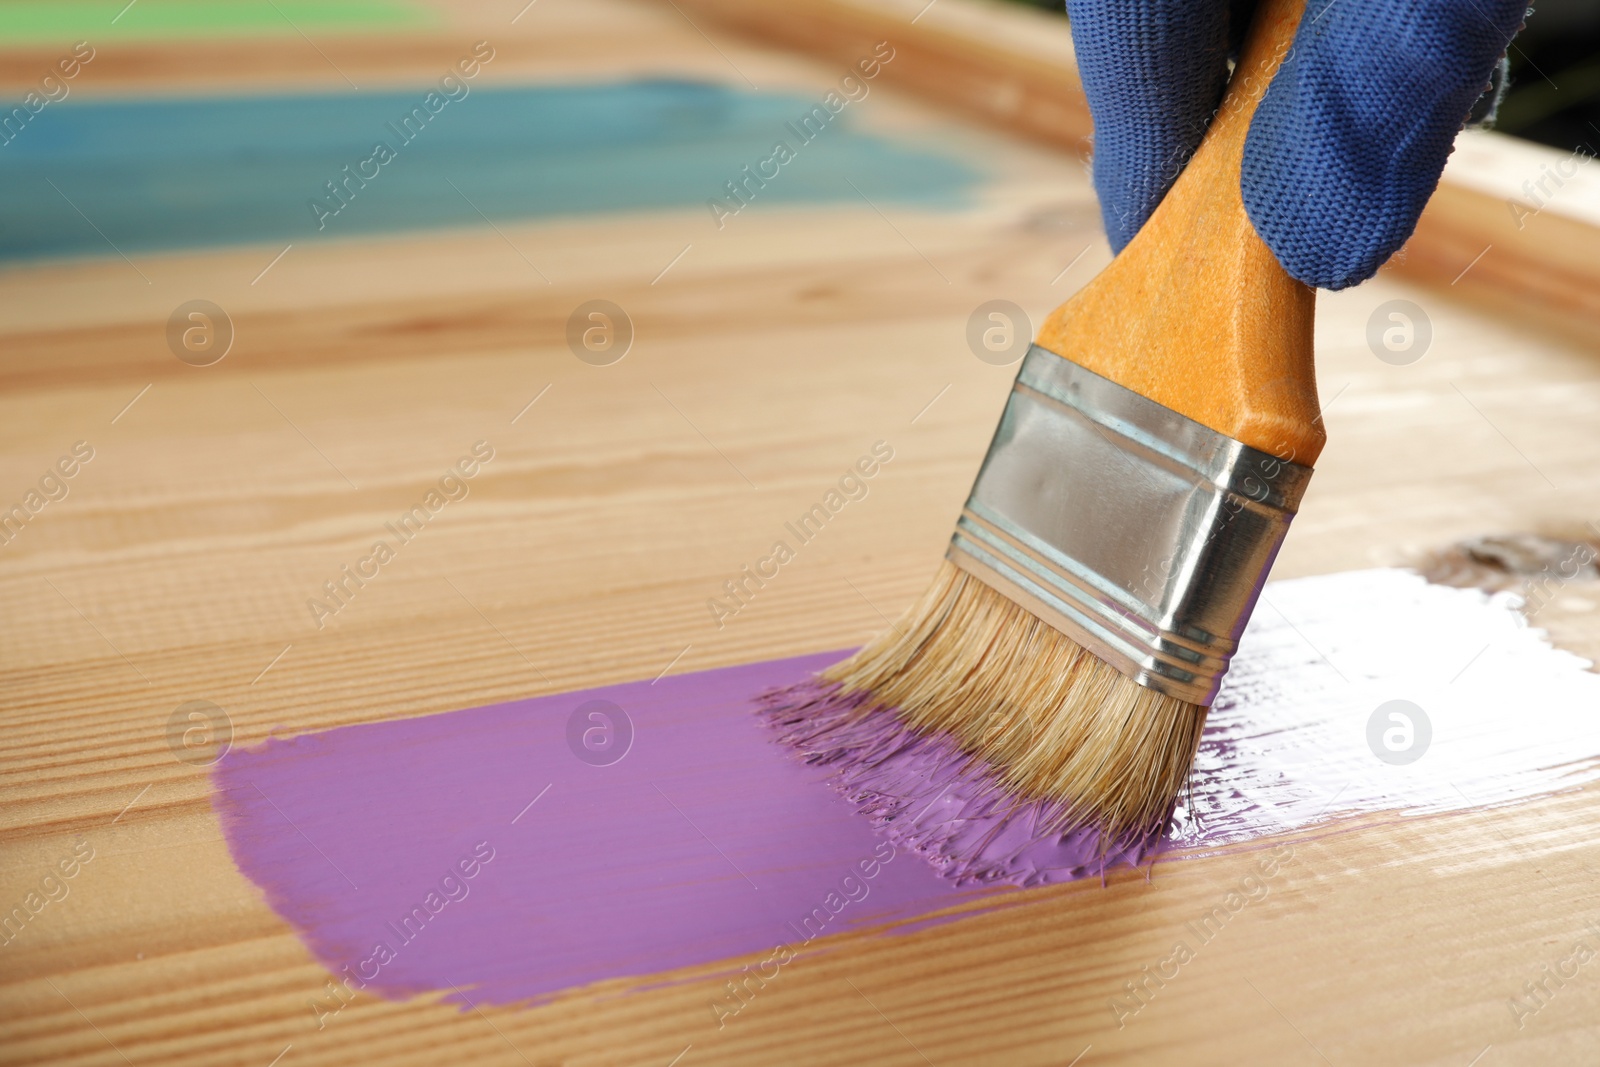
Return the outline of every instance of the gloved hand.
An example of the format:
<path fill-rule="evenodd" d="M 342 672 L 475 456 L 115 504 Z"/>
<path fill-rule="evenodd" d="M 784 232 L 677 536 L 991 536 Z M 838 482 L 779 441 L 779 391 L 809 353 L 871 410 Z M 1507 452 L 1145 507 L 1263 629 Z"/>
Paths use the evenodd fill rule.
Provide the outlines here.
<path fill-rule="evenodd" d="M 1258 108 L 1246 138 L 1241 177 L 1243 201 L 1255 228 L 1290 275 L 1310 285 L 1338 290 L 1369 278 L 1410 236 L 1471 108 L 1489 87 L 1490 75 L 1526 15 L 1526 0 L 1309 0 L 1293 45 Z M 1119 252 L 1154 210 L 1198 144 L 1221 98 L 1232 44 L 1242 39 L 1254 4 L 1247 0 L 1066 0 L 1080 73 L 1094 121 L 1093 177 L 1112 249 Z"/>

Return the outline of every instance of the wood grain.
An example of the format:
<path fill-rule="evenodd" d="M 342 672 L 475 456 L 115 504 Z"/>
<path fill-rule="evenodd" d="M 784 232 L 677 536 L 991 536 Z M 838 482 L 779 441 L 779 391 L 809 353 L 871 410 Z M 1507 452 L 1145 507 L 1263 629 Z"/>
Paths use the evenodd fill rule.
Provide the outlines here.
<path fill-rule="evenodd" d="M 501 226 L 553 280 L 546 287 L 492 229 L 297 247 L 252 286 L 277 246 L 137 257 L 150 285 L 116 257 L 0 271 L 0 502 L 9 507 L 78 439 L 93 443 L 96 458 L 1 553 L 0 906 L 16 905 L 81 838 L 96 856 L 0 956 L 0 1062 L 98 1065 L 507 1064 L 813 1064 L 1389 1063 L 1506 1065 L 1587 1062 L 1600 1038 L 1600 974 L 1587 967 L 1520 1029 L 1505 1006 L 1600 915 L 1600 796 L 1588 789 L 1502 810 L 1359 823 L 1294 846 L 1280 880 L 1121 1029 L 1107 1003 L 1251 869 L 1251 855 L 1218 855 L 1024 895 L 1010 909 L 896 938 L 845 938 L 830 954 L 798 962 L 722 1031 L 707 1006 L 722 986 L 703 977 L 641 991 L 625 979 L 540 1006 L 463 1012 L 427 996 L 399 1004 L 362 996 L 318 1031 L 310 1005 L 327 976 L 229 859 L 211 809 L 206 772 L 173 757 L 166 720 L 187 699 L 214 700 L 231 716 L 236 744 L 633 678 L 842 647 L 861 640 L 915 597 L 935 565 L 1010 386 L 1011 372 L 976 360 L 963 339 L 969 312 L 994 297 L 1015 300 L 1037 321 L 1109 259 L 1079 161 L 965 125 L 881 90 L 860 120 L 982 158 L 992 178 L 976 201 L 950 212 L 857 206 L 749 211 L 719 233 L 700 210 Z M 1600 519 L 1600 369 L 1591 346 L 1389 279 L 1320 299 L 1316 344 L 1330 443 L 1275 572 L 1279 577 L 1406 562 L 1430 547 L 1486 531 L 1550 528 Z M 822 93 L 840 71 L 700 33 L 669 10 L 600 0 L 540 0 L 514 28 L 560 44 L 615 32 L 606 71 L 700 70 Z M 321 583 L 479 437 L 498 450 L 464 502 L 321 630 L 304 607 Z M 897 451 L 864 499 L 721 631 L 704 602 L 876 437 Z M 607 369 L 580 364 L 562 340 L 563 305 L 598 295 L 623 303 L 638 327 L 634 351 Z M 220 302 L 240 324 L 236 350 L 213 368 L 179 365 L 161 341 L 168 313 L 196 295 Z M 1366 341 L 1369 319 L 1389 300 L 1409 300 L 1432 319 L 1430 350 L 1405 367 L 1379 361 Z M 1570 586 L 1535 621 L 1574 647 L 1595 647 L 1600 589 Z M 465 6 L 448 31 L 478 33 L 516 11 Z"/>

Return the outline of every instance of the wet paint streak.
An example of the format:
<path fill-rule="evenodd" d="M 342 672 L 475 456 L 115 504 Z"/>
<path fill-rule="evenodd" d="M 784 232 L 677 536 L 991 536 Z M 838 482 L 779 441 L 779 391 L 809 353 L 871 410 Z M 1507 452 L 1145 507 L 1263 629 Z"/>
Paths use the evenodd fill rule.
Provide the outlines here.
<path fill-rule="evenodd" d="M 976 828 L 961 798 L 876 827 L 827 783 L 835 769 L 796 761 L 754 712 L 766 690 L 800 682 L 844 654 L 833 652 L 407 720 L 358 726 L 233 751 L 215 771 L 216 802 L 234 859 L 331 971 L 386 997 L 462 987 L 495 1004 L 520 1001 L 608 978 L 648 976 L 787 946 L 803 949 L 808 937 L 912 918 L 957 903 L 1004 904 L 1005 895 L 961 888 L 937 873 L 939 848 L 988 865 L 988 880 L 1041 885 L 1099 872 L 1079 840 L 1036 834 L 1026 817 Z M 1600 678 L 1522 623 L 1512 597 L 1430 585 L 1411 572 L 1378 570 L 1269 583 L 1202 740 L 1191 804 L 1181 809 L 1162 848 L 1193 855 L 1362 813 L 1420 814 L 1517 801 L 1594 779 L 1600 766 Z M 572 713 L 594 699 L 626 709 L 636 733 L 626 757 L 607 767 L 580 760 L 567 735 Z M 1431 722 L 1431 742 L 1413 763 L 1381 760 L 1367 742 L 1372 712 L 1391 699 L 1411 700 Z M 941 792 L 940 769 L 926 765 L 929 747 L 897 743 L 879 754 L 878 804 Z"/>
<path fill-rule="evenodd" d="M 748 93 L 711 83 L 670 80 L 493 88 L 457 77 L 443 96 L 437 83 L 412 89 L 209 99 L 64 100 L 45 108 L 0 150 L 0 179 L 9 193 L 0 205 L 0 259 L 87 255 L 248 242 L 293 242 L 589 213 L 694 208 L 710 237 L 718 228 L 707 201 L 729 197 L 728 182 L 740 179 L 753 212 L 783 204 L 884 202 L 939 207 L 960 206 L 979 174 L 959 157 L 859 131 L 849 110 L 808 141 L 798 140 L 788 125 L 816 102 L 794 93 Z M 796 157 L 766 181 L 741 171 L 771 156 L 776 141 L 789 143 Z"/>
<path fill-rule="evenodd" d="M 494 1003 L 521 1001 L 608 978 L 649 975 L 788 945 L 802 949 L 815 935 L 917 916 L 963 899 L 927 865 L 885 843 L 822 783 L 820 773 L 790 760 L 751 713 L 754 693 L 798 681 L 844 655 L 832 653 L 640 682 L 408 720 L 344 728 L 232 752 L 215 771 L 216 801 L 233 857 L 332 972 L 383 996 L 404 996 L 458 986 Z M 609 766 L 590 765 L 569 742 L 569 721 L 580 707 L 598 699 L 614 703 L 631 719 L 634 736 L 625 756 Z M 580 727 L 607 729 L 583 713 Z"/>

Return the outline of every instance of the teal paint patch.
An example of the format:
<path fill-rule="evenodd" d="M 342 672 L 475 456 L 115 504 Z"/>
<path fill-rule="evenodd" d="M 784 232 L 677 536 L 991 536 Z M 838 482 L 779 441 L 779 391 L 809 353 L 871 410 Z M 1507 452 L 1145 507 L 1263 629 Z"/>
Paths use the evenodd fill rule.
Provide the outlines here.
<path fill-rule="evenodd" d="M 744 93 L 716 84 L 652 79 L 622 83 L 482 89 L 457 81 L 454 100 L 437 87 L 400 92 L 103 102 L 69 99 L 48 105 L 20 126 L 0 128 L 0 260 L 85 255 L 255 242 L 292 242 L 556 216 L 699 207 L 711 233 L 718 227 L 712 199 L 734 208 L 726 183 L 743 179 L 752 212 L 783 203 L 886 202 L 948 209 L 964 203 L 979 174 L 960 158 L 856 129 L 852 104 L 835 116 L 802 95 Z M 785 143 L 792 158 L 773 160 L 777 143 Z M 744 179 L 746 166 L 775 176 Z"/>

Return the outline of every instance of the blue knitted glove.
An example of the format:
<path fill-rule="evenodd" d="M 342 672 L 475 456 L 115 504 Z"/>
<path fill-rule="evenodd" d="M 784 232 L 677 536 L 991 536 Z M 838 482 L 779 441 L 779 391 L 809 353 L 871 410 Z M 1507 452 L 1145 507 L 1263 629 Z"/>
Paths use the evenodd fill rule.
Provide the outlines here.
<path fill-rule="evenodd" d="M 1258 107 L 1245 143 L 1241 181 L 1244 205 L 1257 231 L 1289 274 L 1310 285 L 1337 290 L 1366 280 L 1409 238 L 1472 106 L 1488 88 L 1491 72 L 1524 19 L 1526 0 L 1309 0 L 1293 46 Z M 1094 121 L 1094 180 L 1112 249 L 1119 252 L 1149 217 L 1199 143 L 1222 95 L 1231 47 L 1247 26 L 1252 3 L 1226 0 L 1066 0 L 1080 72 Z"/>

